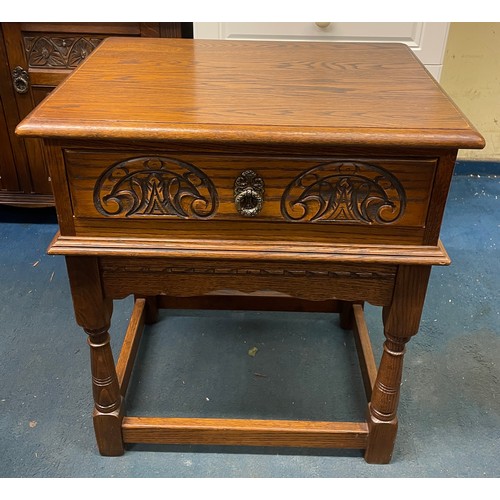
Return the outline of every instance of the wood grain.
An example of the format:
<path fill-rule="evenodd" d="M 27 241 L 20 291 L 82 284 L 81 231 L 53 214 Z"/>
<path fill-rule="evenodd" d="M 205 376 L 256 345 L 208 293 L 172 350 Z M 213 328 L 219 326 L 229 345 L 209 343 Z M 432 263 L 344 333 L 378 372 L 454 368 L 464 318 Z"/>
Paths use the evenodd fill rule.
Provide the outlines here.
<path fill-rule="evenodd" d="M 438 242 L 442 222 L 448 194 L 452 179 L 457 151 L 450 151 L 441 155 L 434 179 L 432 191 L 429 201 L 429 209 L 427 213 L 427 219 L 425 224 L 426 228 L 423 243 L 427 245 L 432 245 Z"/>
<path fill-rule="evenodd" d="M 285 447 L 290 446 L 325 448 L 359 448 L 363 449 L 366 445 L 368 432 L 366 423 L 344 422 L 325 422 L 273 420 L 224 419 L 177 418 L 125 417 L 122 424 L 123 440 L 128 443 L 196 444 L 213 445 L 237 445 Z"/>
<path fill-rule="evenodd" d="M 337 144 L 461 147 L 482 148 L 485 141 L 443 93 L 407 47 L 401 44 L 336 43 L 334 47 L 323 43 L 139 39 L 130 40 L 115 38 L 104 42 L 85 63 L 67 79 L 57 92 L 18 127 L 18 133 L 25 136 L 126 139 L 196 141 Z"/>
<path fill-rule="evenodd" d="M 366 395 L 369 402 L 371 399 L 372 393 L 372 389 L 375 383 L 377 374 L 377 366 L 375 362 L 372 348 L 368 330 L 364 316 L 363 308 L 361 304 L 354 304 L 352 305 L 354 319 L 353 324 L 353 334 L 355 342 Z"/>
<path fill-rule="evenodd" d="M 407 342 L 417 333 L 424 304 L 425 296 L 431 268 L 427 266 L 407 266 L 401 265 L 398 269 L 394 290 L 394 295 L 391 304 L 383 309 L 384 329 L 385 340 L 382 355 L 368 408 L 368 413 L 367 417 L 370 431 L 370 435 L 365 454 L 365 460 L 370 463 L 389 463 L 392 457 L 394 443 L 398 427 L 397 409 L 399 402 L 403 369 L 403 363 Z"/>
<path fill-rule="evenodd" d="M 214 261 L 198 259 L 194 260 L 112 258 L 100 257 L 100 272 L 106 295 L 113 298 L 121 298 L 134 293 L 142 296 L 154 294 L 173 295 L 179 297 L 190 297 L 220 290 L 234 290 L 246 293 L 272 290 L 296 298 L 321 301 L 336 299 L 355 301 L 365 299 L 376 305 L 386 305 L 390 303 L 396 266 L 356 265 L 341 264 L 289 263 L 284 264 L 268 262 L 218 260 Z"/>
<path fill-rule="evenodd" d="M 191 227 L 192 232 L 201 235 L 209 226 L 195 221 L 191 226 L 178 224 L 186 217 L 164 214 L 158 211 L 148 214 L 140 212 L 128 214 L 126 209 L 114 216 L 118 204 L 114 200 L 102 207 L 96 205 L 95 190 L 99 186 L 100 199 L 104 198 L 119 179 L 116 173 L 113 182 L 99 182 L 109 169 L 117 170 L 117 165 L 126 165 L 128 174 L 145 172 L 145 162 L 159 164 L 160 160 L 172 170 L 177 167 L 175 162 L 181 161 L 189 168 L 197 169 L 202 177 L 213 184 L 213 211 L 210 220 L 234 221 L 236 225 L 227 224 L 218 230 L 229 236 L 231 231 L 249 239 L 263 239 L 268 232 L 275 236 L 278 227 L 272 222 L 281 221 L 280 233 L 293 233 L 297 240 L 310 234 L 309 238 L 352 242 L 356 237 L 366 242 L 379 241 L 385 236 L 395 243 L 422 243 L 429 198 L 437 160 L 429 159 L 318 157 L 313 158 L 178 154 L 173 155 L 154 152 L 114 152 L 65 150 L 65 159 L 76 225 L 81 233 L 85 233 L 88 226 L 95 235 L 98 230 L 108 233 L 126 224 L 128 233 L 134 230 L 132 220 L 140 219 L 140 231 L 160 234 L 165 231 L 177 233 Z M 330 214 L 315 222 L 309 220 L 319 206 L 317 201 L 307 205 L 307 211 L 301 207 L 283 211 L 306 188 L 287 190 L 287 186 L 294 184 L 294 179 L 304 176 L 311 179 L 313 174 L 307 175 L 308 171 L 319 166 L 322 170 L 316 175 L 325 177 L 324 184 L 331 186 L 331 193 L 318 192 L 321 196 L 334 198 L 341 182 L 363 184 L 363 190 L 371 178 L 378 195 L 384 182 L 389 185 L 389 178 L 402 189 L 400 195 L 392 188 L 387 190 L 388 202 L 394 203 L 393 216 L 387 208 L 388 221 L 368 222 L 355 213 Z M 240 216 L 234 204 L 234 185 L 237 177 L 247 169 L 253 169 L 262 179 L 265 185 L 264 200 L 261 212 L 251 219 Z M 125 196 L 126 185 L 120 192 L 125 208 L 136 194 L 152 197 L 150 192 L 137 193 L 137 183 L 134 191 Z M 355 204 L 357 209 L 355 186 L 348 184 L 352 199 L 344 205 Z M 291 221 L 288 217 L 301 217 L 307 214 L 306 220 Z M 187 208 L 194 198 L 185 196 Z M 189 219 L 197 219 L 196 214 L 190 214 Z M 379 181 L 385 174 L 388 179 Z M 337 230 L 330 225 L 340 226 Z"/>
<path fill-rule="evenodd" d="M 117 456 L 123 454 L 124 450 L 121 432 L 121 423 L 123 415 L 123 404 L 108 332 L 112 311 L 112 301 L 103 295 L 99 274 L 97 258 L 76 258 L 67 256 L 66 261 L 76 319 L 78 323 L 88 335 L 88 342 L 90 349 L 90 354 L 92 381 L 92 390 L 94 401 L 93 422 L 100 454 L 111 456 Z"/>
<path fill-rule="evenodd" d="M 145 308 L 146 300 L 139 298 L 134 301 L 134 306 L 116 366 L 117 377 L 120 388 L 120 393 L 125 396 L 132 372 L 136 355 L 138 350 L 141 337 L 144 329 L 145 319 Z"/>
<path fill-rule="evenodd" d="M 21 142 L 18 146 L 23 148 L 25 153 L 25 161 L 24 165 L 20 166 L 20 170 L 24 169 L 29 172 L 29 179 L 27 183 L 23 182 L 23 191 L 28 194 L 33 192 L 39 194 L 48 195 L 52 194 L 52 187 L 49 179 L 49 175 L 44 158 L 43 142 L 38 139 L 28 139 Z M 1 28 L 4 34 L 8 61 L 11 71 L 16 67 L 21 67 L 29 73 L 26 54 L 22 38 L 21 23 L 2 23 Z M 22 94 L 15 92 L 14 97 L 20 119 L 25 118 L 34 108 L 36 104 L 32 91 L 33 87 L 30 85 L 27 92 Z"/>
<path fill-rule="evenodd" d="M 37 139 L 24 139 L 15 135 L 14 131 L 19 121 L 27 115 L 58 85 L 66 78 L 80 61 L 85 59 L 99 40 L 112 36 L 132 37 L 136 36 L 149 37 L 181 36 L 181 23 L 85 23 L 1 22 L 0 30 L 0 126 L 2 122 L 2 106 L 5 113 L 6 127 L 0 133 L 0 203 L 19 206 L 53 206 L 52 184 L 44 156 L 45 150 L 41 141 Z M 19 66 L 29 73 L 29 88 L 25 94 L 15 93 L 12 81 L 12 71 Z M 12 155 L 12 159 L 2 160 L 2 156 Z"/>
<path fill-rule="evenodd" d="M 431 265 L 448 265 L 450 260 L 438 238 L 457 147 L 482 148 L 484 141 L 406 47 L 398 44 L 296 43 L 115 39 L 103 42 L 90 57 L 17 128 L 22 137 L 44 136 L 55 190 L 60 228 L 48 252 L 66 256 L 77 320 L 91 336 L 96 435 L 102 454 L 121 454 L 124 442 L 365 448 L 365 459 L 371 463 L 386 463 L 391 459 L 397 428 L 397 412 L 406 342 L 418 331 Z M 155 321 L 158 307 L 259 307 L 286 309 L 339 310 L 344 328 L 352 325 L 368 401 L 367 423 L 125 417 L 107 333 L 112 301 L 132 294 L 138 298 L 118 370 L 124 392 L 144 320 Z M 252 219 L 242 218 L 234 203 L 234 179 L 249 168 L 262 178 L 265 187 L 262 211 Z M 362 310 L 364 301 L 383 306 L 385 340 L 381 362 L 377 371 Z"/>
<path fill-rule="evenodd" d="M 450 264 L 450 259 L 441 242 L 436 246 L 339 244 L 327 244 L 299 241 L 292 244 L 283 239 L 271 242 L 263 241 L 192 239 L 149 238 L 105 237 L 73 237 L 56 234 L 48 249 L 48 253 L 52 255 L 108 256 L 188 258 L 196 258 L 267 261 L 274 262 L 279 261 L 367 264 L 411 264 L 446 265 Z"/>
<path fill-rule="evenodd" d="M 394 291 L 394 295 L 390 307 L 384 308 L 383 313 L 384 331 L 392 337 L 398 337 L 407 338 L 413 336 L 418 332 L 431 270 L 431 266 L 412 266 L 400 265 L 398 268 Z"/>
<path fill-rule="evenodd" d="M 296 222 L 278 221 L 241 220 L 241 219 L 209 221 L 197 220 L 184 220 L 136 218 L 123 219 L 74 217 L 73 222 L 75 233 L 83 239 L 96 237 L 107 238 L 109 242 L 121 239 L 124 234 L 131 238 L 157 240 L 178 240 L 182 249 L 182 241 L 192 240 L 200 242 L 219 240 L 224 247 L 234 240 L 243 244 L 255 242 L 261 242 L 269 247 L 273 244 L 279 249 L 281 242 L 288 241 L 299 248 L 301 244 L 336 245 L 392 245 L 414 247 L 422 244 L 425 233 L 425 228 L 398 227 L 370 225 L 356 227 L 352 224 L 333 223 L 329 224 L 320 223 L 316 224 Z"/>
<path fill-rule="evenodd" d="M 336 300 L 315 301 L 299 299 L 275 292 L 260 292 L 252 294 L 239 293 L 234 291 L 219 291 L 217 292 L 210 292 L 202 296 L 187 297 L 159 296 L 159 307 L 169 309 L 192 309 L 266 311 L 314 312 L 331 313 L 339 312 L 339 306 Z"/>

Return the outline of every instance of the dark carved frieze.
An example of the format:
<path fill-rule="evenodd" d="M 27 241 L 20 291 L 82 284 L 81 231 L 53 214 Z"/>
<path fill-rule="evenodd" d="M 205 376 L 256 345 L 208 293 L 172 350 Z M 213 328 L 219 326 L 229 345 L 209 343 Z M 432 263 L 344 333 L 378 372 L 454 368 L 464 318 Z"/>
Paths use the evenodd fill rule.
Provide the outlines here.
<path fill-rule="evenodd" d="M 193 165 L 176 159 L 156 156 L 134 158 L 123 161 L 109 167 L 97 180 L 94 190 L 94 205 L 101 215 L 122 217 L 141 216 L 168 216 L 184 218 L 206 219 L 214 215 L 218 205 L 218 197 L 215 187 L 209 178 L 199 169 Z"/>
<path fill-rule="evenodd" d="M 65 69 L 71 69 L 76 67 L 102 42 L 103 38 L 75 36 L 62 37 L 59 35 L 45 35 L 43 36 L 24 36 L 24 44 L 29 66 L 34 68 L 39 67 L 45 67 Z"/>
<path fill-rule="evenodd" d="M 175 267 L 169 266 L 149 268 L 148 266 L 138 265 L 137 266 L 111 267 L 104 266 L 103 270 L 107 272 L 147 272 L 170 274 L 205 275 L 263 276 L 281 276 L 293 278 L 295 277 L 302 278 L 345 278 L 354 279 L 393 278 L 395 273 L 385 272 L 342 271 L 320 270 L 280 269 L 237 268 L 195 267 L 186 266 L 184 267 Z"/>
<path fill-rule="evenodd" d="M 290 221 L 311 222 L 326 222 L 330 221 L 350 223 L 375 224 L 390 224 L 395 222 L 403 215 L 406 202 L 406 195 L 403 187 L 395 176 L 378 166 L 369 163 L 354 161 L 336 161 L 318 165 L 300 174 L 286 187 L 281 200 L 281 212 L 284 218 Z"/>

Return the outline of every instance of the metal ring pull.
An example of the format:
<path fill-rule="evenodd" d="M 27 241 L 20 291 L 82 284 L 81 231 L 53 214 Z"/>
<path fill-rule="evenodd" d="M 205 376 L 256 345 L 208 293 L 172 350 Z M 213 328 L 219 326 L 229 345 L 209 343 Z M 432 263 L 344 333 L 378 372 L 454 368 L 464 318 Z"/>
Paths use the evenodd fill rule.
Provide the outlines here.
<path fill-rule="evenodd" d="M 234 202 L 237 209 L 240 214 L 246 217 L 253 217 L 259 214 L 263 205 L 264 183 L 263 179 L 256 174 L 253 170 L 246 170 L 240 174 L 235 181 L 234 188 Z"/>
<path fill-rule="evenodd" d="M 12 71 L 13 84 L 15 91 L 20 94 L 24 94 L 28 92 L 29 86 L 29 76 L 27 72 L 22 67 L 18 66 Z"/>

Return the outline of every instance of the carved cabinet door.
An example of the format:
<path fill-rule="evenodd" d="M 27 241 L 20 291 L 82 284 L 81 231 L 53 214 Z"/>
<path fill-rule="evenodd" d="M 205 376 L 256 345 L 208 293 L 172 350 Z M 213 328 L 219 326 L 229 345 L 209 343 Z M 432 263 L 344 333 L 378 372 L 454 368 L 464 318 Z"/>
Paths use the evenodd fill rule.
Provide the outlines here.
<path fill-rule="evenodd" d="M 181 23 L 1 23 L 9 75 L 16 105 L 19 122 L 60 83 L 108 36 L 182 37 Z M 45 163 L 42 141 L 37 139 L 28 139 L 23 141 L 26 165 L 17 164 L 18 171 L 24 170 L 28 172 L 20 191 L 28 196 L 18 201 L 23 204 L 44 205 L 53 205 L 50 177 Z"/>
<path fill-rule="evenodd" d="M 23 148 L 18 146 L 21 139 L 16 140 L 12 132 L 19 120 L 13 92 L 10 83 L 10 71 L 7 62 L 3 40 L 2 32 L 0 29 L 0 197 L 4 196 L 8 193 L 18 193 L 20 190 L 20 180 L 25 172 L 16 172 L 16 161 L 19 160 L 22 165 Z"/>

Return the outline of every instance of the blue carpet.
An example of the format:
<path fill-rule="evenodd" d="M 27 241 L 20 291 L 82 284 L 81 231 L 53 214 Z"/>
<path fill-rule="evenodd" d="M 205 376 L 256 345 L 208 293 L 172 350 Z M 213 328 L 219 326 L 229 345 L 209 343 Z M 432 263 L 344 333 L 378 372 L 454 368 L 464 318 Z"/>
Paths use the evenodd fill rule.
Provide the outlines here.
<path fill-rule="evenodd" d="M 93 433 L 88 349 L 85 334 L 75 325 L 64 260 L 44 253 L 57 228 L 53 210 L 31 210 L 0 207 L 0 325 L 0 477 L 9 477 L 379 477 L 498 477 L 500 469 L 500 302 L 498 280 L 500 273 L 500 184 L 494 176 L 479 176 L 454 176 L 441 237 L 454 263 L 449 267 L 433 269 L 420 332 L 408 345 L 399 414 L 400 428 L 392 464 L 381 466 L 365 464 L 360 451 L 133 445 L 123 457 L 109 458 L 98 455 Z M 128 396 L 129 414 L 280 418 L 363 419 L 364 403 L 351 335 L 338 328 L 336 315 L 232 312 L 162 311 L 161 321 L 146 332 Z M 131 298 L 116 302 L 111 332 L 113 351 L 117 355 L 132 305 Z M 379 308 L 367 306 L 367 318 L 377 359 L 381 353 L 382 338 Z M 255 357 L 248 356 L 250 347 L 259 348 Z"/>

